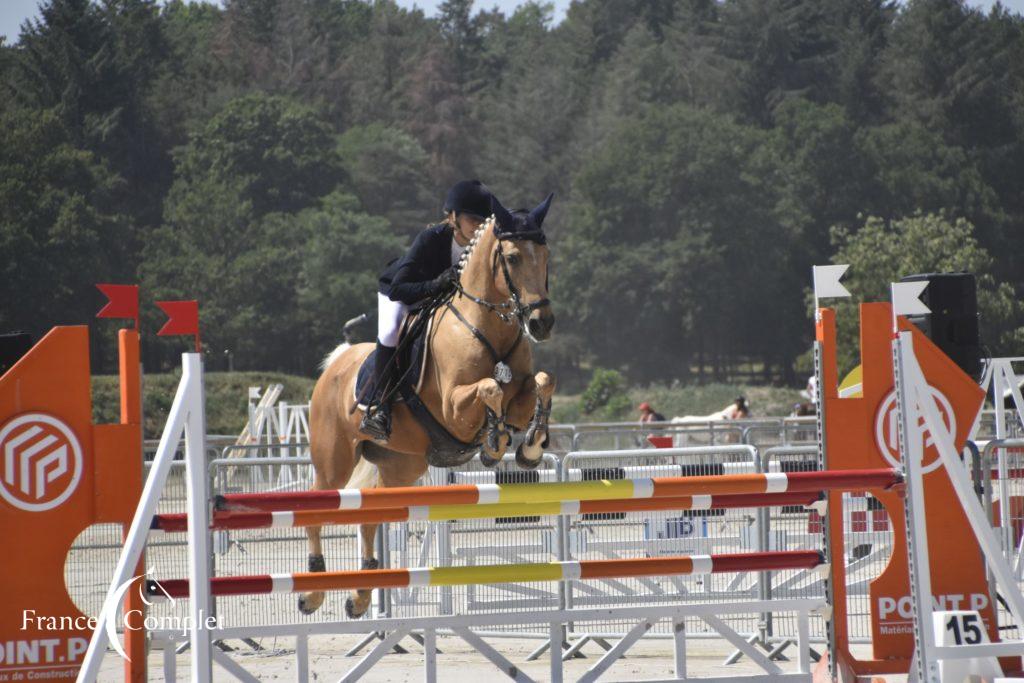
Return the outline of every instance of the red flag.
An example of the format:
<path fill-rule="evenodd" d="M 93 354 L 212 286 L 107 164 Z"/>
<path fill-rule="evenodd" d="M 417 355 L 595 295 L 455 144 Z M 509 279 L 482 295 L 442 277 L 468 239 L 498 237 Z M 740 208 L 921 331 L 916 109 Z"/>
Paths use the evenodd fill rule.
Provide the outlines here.
<path fill-rule="evenodd" d="M 157 306 L 167 314 L 168 320 L 158 332 L 158 336 L 195 335 L 196 353 L 201 353 L 201 343 L 200 339 L 198 301 L 194 300 L 187 301 L 170 301 L 156 302 Z"/>
<path fill-rule="evenodd" d="M 139 285 L 96 284 L 96 287 L 108 298 L 108 302 L 97 314 L 97 318 L 127 318 L 135 321 L 135 329 L 139 330 Z"/>

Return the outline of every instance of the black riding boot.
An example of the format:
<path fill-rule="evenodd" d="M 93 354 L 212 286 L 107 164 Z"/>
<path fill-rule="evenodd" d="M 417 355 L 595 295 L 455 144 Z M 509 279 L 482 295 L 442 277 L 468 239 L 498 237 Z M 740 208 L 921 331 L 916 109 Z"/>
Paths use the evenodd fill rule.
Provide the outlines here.
<path fill-rule="evenodd" d="M 392 382 L 396 365 L 393 361 L 396 348 L 383 345 L 378 341 L 374 360 L 373 381 L 377 402 L 375 406 L 369 406 L 360 423 L 360 431 L 376 440 L 385 442 L 389 439 L 391 432 L 391 406 L 386 394 Z"/>

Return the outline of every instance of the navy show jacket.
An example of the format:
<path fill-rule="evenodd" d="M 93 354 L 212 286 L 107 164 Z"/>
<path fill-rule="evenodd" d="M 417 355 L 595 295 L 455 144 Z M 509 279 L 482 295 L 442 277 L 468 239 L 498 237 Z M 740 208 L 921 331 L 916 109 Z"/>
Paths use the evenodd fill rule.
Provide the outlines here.
<path fill-rule="evenodd" d="M 387 296 L 392 300 L 408 305 L 413 305 L 428 297 L 431 281 L 447 269 L 452 266 L 451 251 L 453 236 L 453 228 L 445 223 L 429 226 L 418 235 L 405 255 L 389 263 L 379 278 L 379 292 Z"/>

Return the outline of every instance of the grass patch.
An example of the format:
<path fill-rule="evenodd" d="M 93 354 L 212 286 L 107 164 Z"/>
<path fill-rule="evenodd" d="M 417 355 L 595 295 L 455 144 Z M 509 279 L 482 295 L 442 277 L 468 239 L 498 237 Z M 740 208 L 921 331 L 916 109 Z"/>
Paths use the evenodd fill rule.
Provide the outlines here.
<path fill-rule="evenodd" d="M 563 423 L 577 423 L 603 421 L 631 421 L 639 418 L 635 407 L 644 400 L 668 418 L 687 415 L 706 415 L 721 409 L 738 396 L 744 395 L 750 403 L 753 417 L 789 415 L 795 402 L 802 400 L 798 390 L 786 388 L 719 384 L 698 386 L 656 386 L 627 388 L 628 406 L 615 415 L 598 417 L 582 413 L 580 395 L 555 395 L 553 403 L 553 421 Z M 269 372 L 210 372 L 205 375 L 207 395 L 206 404 L 207 431 L 211 434 L 239 434 L 247 421 L 247 396 L 249 386 L 265 387 L 273 383 L 284 384 L 281 399 L 293 404 L 308 402 L 316 380 L 305 377 Z M 179 373 L 146 375 L 144 382 L 144 438 L 159 438 L 180 377 Z M 119 414 L 119 390 L 116 376 L 95 376 L 92 381 L 93 397 L 93 419 L 98 423 L 117 422 Z"/>
<path fill-rule="evenodd" d="M 248 389 L 251 385 L 265 389 L 269 384 L 278 383 L 285 385 L 280 399 L 293 404 L 308 402 L 316 380 L 305 377 L 269 372 L 209 372 L 205 374 L 206 392 L 206 420 L 208 433 L 234 435 L 241 432 L 247 420 Z M 143 400 L 144 438 L 159 438 L 180 378 L 180 372 L 146 375 L 144 379 Z M 118 378 L 114 376 L 94 376 L 92 381 L 93 401 L 93 420 L 98 423 L 116 422 L 120 415 Z"/>
<path fill-rule="evenodd" d="M 553 421 L 567 423 L 605 421 L 629 421 L 639 419 L 639 414 L 636 408 L 641 402 L 648 402 L 668 419 L 676 416 L 697 415 L 707 415 L 722 409 L 739 396 L 745 396 L 750 404 L 751 417 L 782 416 L 791 414 L 794 404 L 802 400 L 799 390 L 779 387 L 721 384 L 709 384 L 697 386 L 675 386 L 657 385 L 629 388 L 626 392 L 630 400 L 628 407 L 610 416 L 599 418 L 583 414 L 579 395 L 556 395 L 553 404 Z"/>

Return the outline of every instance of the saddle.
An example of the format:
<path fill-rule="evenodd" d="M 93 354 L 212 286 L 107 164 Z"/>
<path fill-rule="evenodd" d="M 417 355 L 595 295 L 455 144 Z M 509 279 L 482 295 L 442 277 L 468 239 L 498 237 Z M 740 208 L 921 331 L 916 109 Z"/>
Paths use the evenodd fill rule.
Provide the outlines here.
<path fill-rule="evenodd" d="M 415 393 L 419 392 L 425 371 L 427 341 L 432 322 L 428 320 L 424 325 L 405 325 L 400 336 L 395 361 L 399 364 L 393 376 L 400 379 L 400 388 L 392 397 L 392 401 L 404 401 L 403 387 L 407 387 Z M 382 388 L 374 385 L 373 371 L 377 353 L 375 348 L 366 358 L 359 369 L 354 389 L 354 393 L 359 409 L 365 411 L 369 405 L 375 404 L 380 396 Z"/>
<path fill-rule="evenodd" d="M 426 432 L 431 442 L 425 457 L 431 466 L 448 468 L 460 466 L 473 458 L 481 446 L 478 434 L 474 443 L 462 442 L 452 435 L 431 413 L 419 396 L 426 370 L 428 351 L 428 340 L 433 326 L 432 310 L 428 308 L 410 316 L 403 327 L 396 353 L 397 370 L 393 375 L 399 382 L 391 400 L 404 402 L 409 410 Z M 360 367 L 357 375 L 354 392 L 359 409 L 365 411 L 379 396 L 381 388 L 373 385 L 373 365 L 376 353 L 375 349 L 366 358 Z"/>

